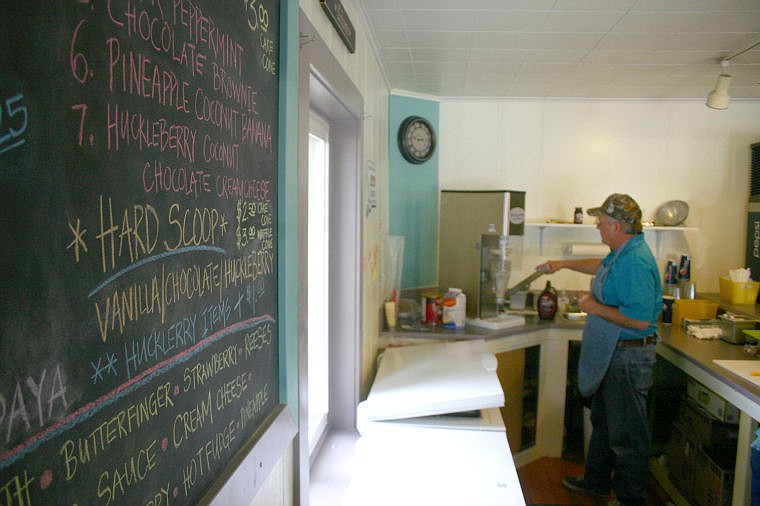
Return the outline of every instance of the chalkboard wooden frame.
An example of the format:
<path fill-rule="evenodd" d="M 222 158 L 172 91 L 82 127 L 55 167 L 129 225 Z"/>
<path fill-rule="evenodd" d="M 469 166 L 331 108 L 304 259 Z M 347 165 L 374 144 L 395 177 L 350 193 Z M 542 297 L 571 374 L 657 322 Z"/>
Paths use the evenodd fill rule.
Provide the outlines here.
<path fill-rule="evenodd" d="M 3 208 L 0 298 L 0 405 L 0 431 L 6 436 L 0 447 L 0 487 L 29 503 L 134 504 L 155 501 L 190 503 L 208 500 L 234 472 L 234 464 L 261 459 L 256 447 L 284 443 L 291 421 L 280 403 L 278 279 L 278 159 L 280 7 L 278 0 L 255 0 L 221 6 L 209 0 L 128 3 L 81 0 L 50 5 L 39 2 L 5 2 L 0 9 L 0 29 L 10 37 L 0 52 L 0 200 Z"/>

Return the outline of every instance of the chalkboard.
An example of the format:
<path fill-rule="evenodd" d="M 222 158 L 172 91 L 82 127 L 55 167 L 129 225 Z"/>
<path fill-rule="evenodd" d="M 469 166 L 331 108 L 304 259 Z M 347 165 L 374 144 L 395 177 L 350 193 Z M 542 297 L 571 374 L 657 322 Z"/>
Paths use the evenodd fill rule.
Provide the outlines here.
<path fill-rule="evenodd" d="M 81 0 L 37 1 L 7 0 L 0 7 L 0 197 L 2 205 L 0 311 L 0 505 L 194 504 L 210 489 L 231 460 L 279 405 L 277 273 L 277 167 L 279 4 L 276 0 Z"/>

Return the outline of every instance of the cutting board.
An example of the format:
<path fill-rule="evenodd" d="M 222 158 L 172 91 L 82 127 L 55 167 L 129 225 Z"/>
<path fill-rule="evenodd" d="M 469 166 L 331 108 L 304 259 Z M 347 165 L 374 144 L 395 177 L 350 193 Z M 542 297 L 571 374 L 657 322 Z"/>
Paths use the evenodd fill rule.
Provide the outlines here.
<path fill-rule="evenodd" d="M 754 372 L 760 373 L 760 360 L 756 360 L 713 360 L 714 363 L 760 386 L 760 375 L 754 376 L 751 374 Z"/>

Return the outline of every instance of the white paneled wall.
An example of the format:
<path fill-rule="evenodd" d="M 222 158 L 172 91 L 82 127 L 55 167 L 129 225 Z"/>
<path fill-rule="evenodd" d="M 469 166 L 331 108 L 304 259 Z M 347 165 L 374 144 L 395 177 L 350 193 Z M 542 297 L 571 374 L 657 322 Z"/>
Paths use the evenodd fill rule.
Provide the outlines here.
<path fill-rule="evenodd" d="M 440 136 L 439 179 L 441 188 L 472 189 L 502 188 L 526 191 L 526 216 L 529 223 L 551 219 L 571 221 L 574 207 L 588 208 L 599 205 L 610 192 L 628 192 L 641 204 L 645 220 L 652 220 L 657 207 L 669 199 L 687 200 L 691 208 L 687 224 L 700 230 L 662 234 L 659 261 L 663 270 L 667 259 L 688 252 L 693 258 L 693 275 L 699 291 L 718 292 L 717 277 L 744 264 L 746 213 L 751 143 L 760 142 L 760 102 L 733 102 L 726 111 L 710 110 L 702 102 L 470 100 L 442 99 L 440 110 Z M 527 229 L 521 270 L 513 273 L 512 282 L 529 274 L 535 265 L 547 259 L 561 257 L 564 243 L 598 241 L 598 233 L 588 229 L 579 234 L 555 229 L 544 231 L 544 256 L 539 255 L 537 228 Z M 558 288 L 579 289 L 588 287 L 588 277 L 563 272 L 551 276 Z M 648 243 L 655 249 L 655 233 L 647 232 Z M 542 287 L 546 279 L 538 279 L 532 288 Z M 586 216 L 586 223 L 593 223 L 593 218 Z"/>

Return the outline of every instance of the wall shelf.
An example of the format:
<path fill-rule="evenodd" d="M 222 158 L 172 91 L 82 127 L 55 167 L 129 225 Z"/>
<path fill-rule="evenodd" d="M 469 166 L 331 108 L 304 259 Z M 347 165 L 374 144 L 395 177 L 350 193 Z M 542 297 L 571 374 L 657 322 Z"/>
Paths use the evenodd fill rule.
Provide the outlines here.
<path fill-rule="evenodd" d="M 557 223 L 548 222 L 526 222 L 525 227 L 539 229 L 539 254 L 543 256 L 543 247 L 544 231 L 547 229 L 555 229 L 559 228 L 580 230 L 585 229 L 595 229 L 597 225 L 591 224 Z M 643 226 L 643 232 L 654 232 L 655 236 L 655 246 L 657 258 L 660 256 L 660 249 L 661 235 L 664 231 L 668 233 L 673 232 L 698 231 L 697 227 L 679 226 Z"/>

